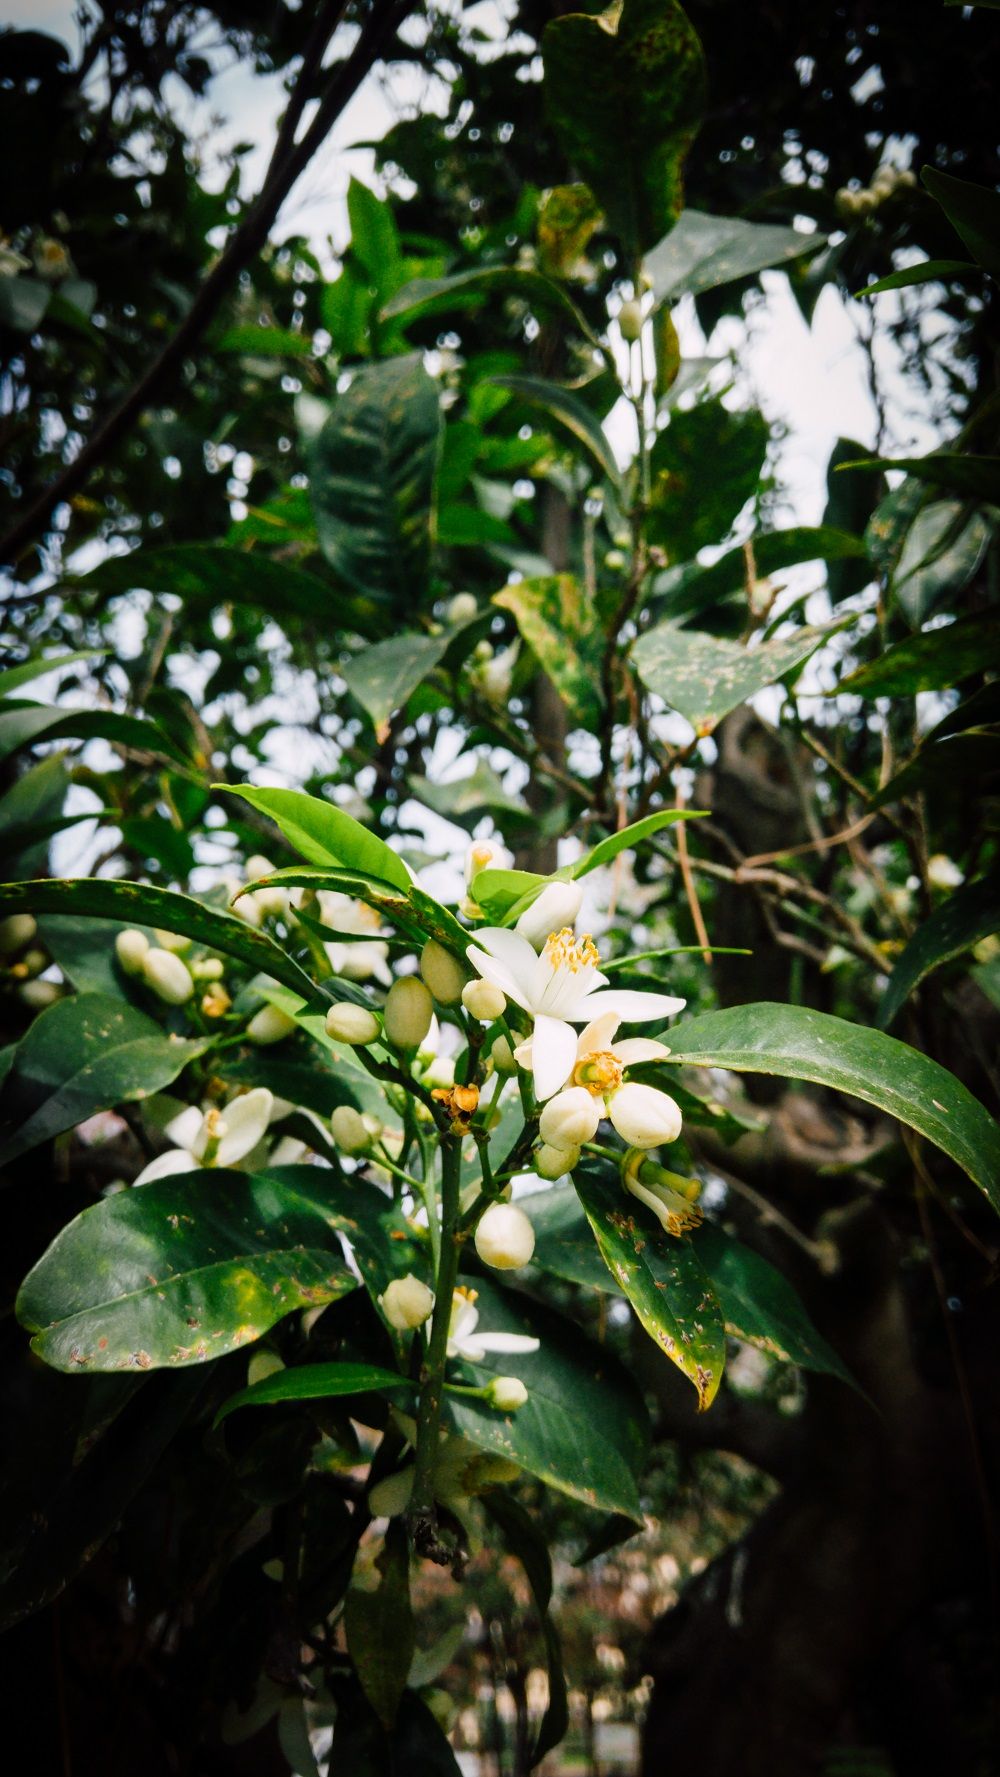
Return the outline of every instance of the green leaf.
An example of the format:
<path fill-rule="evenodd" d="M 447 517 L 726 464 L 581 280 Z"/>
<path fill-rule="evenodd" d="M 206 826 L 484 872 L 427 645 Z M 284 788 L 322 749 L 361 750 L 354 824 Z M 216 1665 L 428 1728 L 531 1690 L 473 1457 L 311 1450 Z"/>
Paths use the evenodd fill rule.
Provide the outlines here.
<path fill-rule="evenodd" d="M 976 456 L 954 452 L 941 451 L 915 458 L 863 458 L 841 463 L 842 470 L 902 470 L 915 479 L 933 484 L 963 500 L 968 499 L 1000 505 L 1000 456 Z"/>
<path fill-rule="evenodd" d="M 313 343 L 310 335 L 287 328 L 249 323 L 226 328 L 211 338 L 211 350 L 218 353 L 231 353 L 262 358 L 303 358 L 313 356 Z"/>
<path fill-rule="evenodd" d="M 341 664 L 340 671 L 349 691 L 368 713 L 377 730 L 381 729 L 395 710 L 402 708 L 419 685 L 441 661 L 455 637 L 450 633 L 432 636 L 407 633 L 372 645 Z"/>
<path fill-rule="evenodd" d="M 670 1029 L 670 1063 L 723 1068 L 811 1081 L 856 1096 L 923 1135 L 960 1165 L 1000 1211 L 1000 1129 L 984 1108 L 950 1072 L 920 1052 L 880 1032 L 802 1007 L 765 1002 L 709 1013 Z"/>
<path fill-rule="evenodd" d="M 217 1413 L 214 1422 L 216 1427 L 235 1410 L 242 1407 L 349 1396 L 413 1388 L 414 1384 L 407 1377 L 370 1364 L 331 1362 L 296 1366 L 279 1371 L 229 1397 Z"/>
<path fill-rule="evenodd" d="M 567 573 L 513 582 L 494 596 L 493 603 L 511 612 L 522 635 L 577 722 L 593 730 L 601 719 L 601 704 L 599 685 L 603 634 L 593 603 L 575 577 Z"/>
<path fill-rule="evenodd" d="M 863 456 L 863 448 L 851 439 L 839 437 L 834 444 L 828 463 L 826 477 L 827 501 L 823 516 L 823 527 L 840 534 L 852 534 L 861 542 L 874 511 L 886 493 L 886 480 L 879 469 L 847 475 L 838 472 L 842 463 Z M 861 555 L 828 560 L 828 583 L 831 600 L 836 603 L 863 590 L 872 578 L 872 566 L 862 543 Z"/>
<path fill-rule="evenodd" d="M 115 920 L 124 925 L 144 926 L 179 933 L 240 961 L 280 982 L 311 1002 L 320 997 L 319 990 L 300 966 L 271 938 L 231 915 L 215 909 L 179 892 L 123 881 L 94 878 L 73 878 L 0 884 L 0 916 L 24 910 L 36 915 L 50 913 Z"/>
<path fill-rule="evenodd" d="M 502 919 L 520 900 L 530 906 L 529 895 L 533 900 L 547 883 L 558 878 L 542 876 L 528 871 L 485 868 L 476 875 L 474 885 L 474 898 L 491 920 Z"/>
<path fill-rule="evenodd" d="M 591 238 L 602 218 L 600 208 L 588 186 L 579 182 L 554 186 L 543 194 L 538 210 L 537 227 L 539 265 L 547 277 L 566 278 L 586 275 L 584 255 Z"/>
<path fill-rule="evenodd" d="M 98 1111 L 141 1100 L 174 1081 L 186 1064 L 209 1048 L 209 1039 L 182 1040 L 167 1034 L 154 1020 L 118 999 L 89 993 L 59 1000 L 37 1016 L 19 1045 L 0 1095 L 0 1120 L 9 1131 L 0 1145 L 0 1165 L 6 1165 L 30 1149 L 79 1124 Z"/>
<path fill-rule="evenodd" d="M 648 1334 L 696 1388 L 699 1411 L 707 1410 L 718 1391 L 725 1363 L 725 1331 L 721 1311 L 711 1284 L 688 1239 L 670 1237 L 661 1230 L 652 1214 L 626 1193 L 619 1180 L 611 1184 L 588 1165 L 574 1172 L 574 1183 L 605 1262 Z"/>
<path fill-rule="evenodd" d="M 529 1390 L 529 1401 L 513 1415 L 503 1415 L 483 1402 L 448 1394 L 443 1409 L 453 1429 L 481 1448 L 508 1458 L 551 1486 L 597 1509 L 623 1512 L 639 1522 L 642 1516 L 636 1481 L 645 1459 L 649 1428 L 643 1401 L 632 1379 L 605 1347 L 594 1345 L 575 1324 L 527 1296 L 476 1277 L 481 1330 L 524 1333 L 540 1338 L 540 1350 L 530 1354 L 488 1353 L 468 1369 L 482 1385 L 494 1374 L 518 1374 Z"/>
<path fill-rule="evenodd" d="M 658 811 L 611 834 L 578 859 L 571 867 L 571 877 L 576 879 L 608 864 L 623 851 L 634 849 L 657 832 L 684 820 L 707 818 L 707 811 L 670 809 Z"/>
<path fill-rule="evenodd" d="M 673 562 L 686 562 L 705 546 L 717 544 L 726 536 L 744 505 L 756 492 L 769 441 L 769 427 L 759 410 L 733 412 L 715 398 L 674 413 L 668 426 L 657 434 L 651 453 L 652 490 L 648 522 L 649 539 L 667 550 Z"/>
<path fill-rule="evenodd" d="M 411 793 L 428 807 L 448 819 L 460 822 L 472 819 L 485 809 L 522 817 L 528 814 L 527 806 L 520 794 L 508 792 L 496 772 L 485 758 L 478 757 L 472 772 L 462 777 L 436 784 L 420 774 L 411 775 L 409 785 Z"/>
<path fill-rule="evenodd" d="M 807 234 L 791 228 L 751 223 L 739 218 L 720 217 L 685 208 L 670 233 L 652 249 L 645 261 L 644 270 L 651 281 L 655 304 L 674 303 L 684 294 L 696 294 L 754 275 L 765 269 L 781 266 L 821 249 L 827 238 L 817 233 Z"/>
<path fill-rule="evenodd" d="M 1000 722 L 1000 680 L 993 679 L 956 705 L 925 737 L 924 745 L 973 729 L 987 728 Z"/>
<path fill-rule="evenodd" d="M 564 155 L 596 194 L 612 227 L 633 258 L 651 248 L 671 228 L 682 208 L 682 166 L 703 114 L 706 82 L 702 45 L 676 0 L 629 0 L 596 16 L 577 13 L 556 18 L 547 25 L 542 40 L 546 108 Z"/>
<path fill-rule="evenodd" d="M 401 1522 L 390 1522 L 381 1554 L 376 1561 L 381 1581 L 373 1592 L 356 1586 L 347 1591 L 344 1607 L 344 1625 L 348 1649 L 363 1690 L 378 1719 L 388 1731 L 393 1725 L 405 1690 L 416 1643 L 416 1632 L 409 1587 L 409 1547 L 406 1532 Z"/>
<path fill-rule="evenodd" d="M 330 1229 L 335 1229 L 347 1237 L 364 1284 L 373 1298 L 383 1293 L 390 1281 L 409 1272 L 423 1276 L 427 1262 L 405 1219 L 394 1205 L 392 1199 L 373 1182 L 353 1174 L 348 1182 L 331 1171 L 308 1165 L 271 1167 L 259 1180 L 276 1187 L 289 1205 L 301 1206 L 309 1216 L 319 1215 Z"/>
<path fill-rule="evenodd" d="M 22 685 L 48 673 L 61 671 L 72 665 L 99 657 L 103 651 L 99 649 L 87 649 L 55 656 L 38 656 L 0 674 L 0 698 L 6 698 Z"/>
<path fill-rule="evenodd" d="M 979 265 L 995 279 L 1000 280 L 1000 194 L 993 188 L 958 178 L 925 165 L 921 170 L 921 179 L 927 189 L 943 208 L 949 220 Z"/>
<path fill-rule="evenodd" d="M 665 623 L 642 634 L 632 649 L 637 672 L 649 689 L 686 717 L 699 733 L 710 732 L 722 718 L 763 688 L 794 673 L 834 632 L 838 625 L 799 629 L 792 635 L 751 647 Z"/>
<path fill-rule="evenodd" d="M 939 501 L 923 507 L 917 514 L 907 533 L 891 578 L 892 597 L 912 626 L 919 627 L 941 599 L 961 591 L 977 570 L 990 540 L 991 528 L 983 514 L 976 511 L 967 516 L 967 508 L 959 502 Z"/>
<path fill-rule="evenodd" d="M 768 1352 L 771 1356 L 816 1372 L 835 1375 L 852 1384 L 854 1380 L 833 1349 L 815 1329 L 796 1291 L 776 1268 L 750 1248 L 725 1233 L 718 1225 L 705 1223 L 691 1235 L 693 1247 L 711 1281 L 729 1333 Z"/>
<path fill-rule="evenodd" d="M 391 204 L 380 199 L 364 184 L 352 176 L 349 182 L 347 197 L 348 216 L 351 228 L 351 252 L 361 265 L 373 289 L 381 300 L 385 300 L 398 286 L 404 274 L 398 234 Z"/>
<path fill-rule="evenodd" d="M 60 708 L 27 703 L 9 703 L 0 708 L 0 759 L 27 745 L 69 739 L 87 740 L 96 738 L 133 750 L 166 756 L 183 765 L 191 763 L 168 735 L 154 723 L 145 719 L 103 710 L 66 711 Z"/>
<path fill-rule="evenodd" d="M 400 613 L 411 610 L 426 592 L 430 567 L 432 495 L 442 425 L 437 384 L 426 374 L 420 353 L 369 365 L 356 372 L 348 389 L 338 396 L 330 415 L 310 447 L 310 482 L 321 547 L 336 573 L 355 588 Z"/>
<path fill-rule="evenodd" d="M 866 697 L 891 696 L 905 697 L 932 690 L 951 688 L 974 673 L 994 667 L 1000 655 L 1000 612 L 989 610 L 960 619 L 951 624 L 914 635 L 888 648 L 873 661 L 863 665 L 841 681 L 832 696 L 847 690 Z"/>
<path fill-rule="evenodd" d="M 518 1199 L 519 1204 L 529 1216 L 536 1235 L 532 1265 L 540 1270 L 587 1288 L 617 1294 L 619 1288 L 602 1256 L 576 1190 L 571 1182 L 556 1184 Z"/>
<path fill-rule="evenodd" d="M 947 282 L 957 278 L 961 279 L 970 272 L 977 273 L 978 267 L 971 262 L 952 259 L 929 259 L 907 267 L 872 282 L 853 293 L 858 299 L 889 291 L 938 281 Z"/>
<path fill-rule="evenodd" d="M 258 552 L 212 544 L 183 544 L 154 549 L 146 548 L 109 559 L 85 575 L 74 578 L 71 584 L 84 591 L 95 590 L 111 595 L 125 594 L 137 588 L 179 596 L 189 609 L 206 611 L 230 603 L 263 611 L 279 622 L 293 616 L 316 622 L 327 621 L 336 612 L 339 622 L 352 622 L 355 609 L 343 590 L 292 564 L 275 561 Z"/>
<path fill-rule="evenodd" d="M 177 1367 L 203 1362 L 250 1343 L 290 1311 L 332 1301 L 356 1287 L 317 1192 L 312 1202 L 284 1185 L 280 1179 L 215 1170 L 160 1180 L 113 1196 L 86 1210 L 65 1227 L 26 1278 L 17 1300 L 18 1319 L 33 1333 L 32 1349 L 56 1369 L 88 1372 Z"/>
<path fill-rule="evenodd" d="M 954 734 L 940 742 L 925 742 L 910 759 L 869 801 L 868 810 L 876 810 L 922 794 L 934 797 L 943 809 L 974 787 L 980 798 L 995 793 L 1000 762 L 1000 736 L 993 733 L 972 731 Z"/>
<path fill-rule="evenodd" d="M 571 299 L 560 286 L 538 271 L 508 266 L 487 266 L 438 278 L 419 278 L 407 284 L 392 297 L 382 311 L 382 320 L 405 318 L 409 321 L 429 315 L 447 314 L 457 309 L 477 308 L 494 297 L 507 295 L 518 298 L 528 305 L 562 315 L 586 338 L 594 339 L 592 329 Z"/>
<path fill-rule="evenodd" d="M 558 1632 L 549 1614 L 552 1591 L 551 1561 L 545 1537 L 538 1523 L 507 1490 L 496 1488 L 488 1491 L 483 1498 L 484 1509 L 497 1525 L 509 1552 L 520 1561 L 528 1581 L 540 1619 L 545 1646 L 548 1675 L 548 1702 L 528 1762 L 531 1770 L 564 1738 L 569 1724 L 568 1695 Z"/>
<path fill-rule="evenodd" d="M 568 432 L 590 460 L 590 467 L 618 488 L 622 487 L 622 478 L 608 438 L 595 414 L 577 394 L 557 383 L 543 378 L 511 374 L 492 376 L 491 382 L 510 392 L 529 405 L 543 410 L 559 429 Z"/>
<path fill-rule="evenodd" d="M 220 784 L 212 787 L 242 798 L 274 821 L 290 844 L 313 864 L 337 866 L 375 879 L 407 892 L 412 879 L 401 859 L 391 848 L 352 817 L 328 801 L 299 791 Z"/>
<path fill-rule="evenodd" d="M 911 936 L 899 957 L 878 1007 L 876 1017 L 880 1029 L 888 1029 L 910 994 L 928 974 L 945 962 L 951 961 L 985 938 L 1000 930 L 1000 878 L 991 875 L 963 885 L 954 891 Z"/>
<path fill-rule="evenodd" d="M 692 561 L 661 573 L 654 583 L 658 609 L 664 606 L 672 615 L 709 609 L 734 595 L 744 593 L 746 577 L 746 557 L 741 545 L 728 550 L 708 568 Z M 788 567 L 815 560 L 868 562 L 868 552 L 863 539 L 827 526 L 814 527 L 799 526 L 780 531 L 757 533 L 752 540 L 758 577 L 778 573 Z M 869 564 L 868 580 L 874 576 Z"/>

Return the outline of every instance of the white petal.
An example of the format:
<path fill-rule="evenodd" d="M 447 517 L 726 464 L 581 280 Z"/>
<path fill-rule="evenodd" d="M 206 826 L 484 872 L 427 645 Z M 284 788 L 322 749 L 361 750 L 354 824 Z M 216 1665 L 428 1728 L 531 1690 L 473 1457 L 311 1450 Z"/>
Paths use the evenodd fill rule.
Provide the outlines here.
<path fill-rule="evenodd" d="M 220 1143 L 215 1163 L 219 1167 L 230 1167 L 248 1154 L 261 1138 L 266 1130 L 273 1106 L 273 1094 L 265 1087 L 259 1087 L 227 1104 L 223 1113 L 227 1130 Z"/>
<path fill-rule="evenodd" d="M 290 1136 L 283 1136 L 268 1157 L 268 1166 L 281 1166 L 299 1163 L 309 1151 L 305 1143 Z"/>
<path fill-rule="evenodd" d="M 539 1339 L 535 1337 L 497 1332 L 493 1333 L 486 1332 L 476 1334 L 464 1344 L 469 1345 L 474 1344 L 481 1352 L 514 1353 L 525 1353 L 537 1351 L 540 1345 Z"/>
<path fill-rule="evenodd" d="M 576 1036 L 570 1025 L 552 1017 L 542 1015 L 535 1018 L 532 1040 L 532 1064 L 536 1097 L 541 1101 L 548 1099 L 563 1086 L 573 1070 L 576 1059 Z"/>
<path fill-rule="evenodd" d="M 504 965 L 521 985 L 523 990 L 528 990 L 533 979 L 536 960 L 535 951 L 525 938 L 508 929 L 500 927 L 487 927 L 475 931 L 476 943 Z"/>
<path fill-rule="evenodd" d="M 515 923 L 515 931 L 527 939 L 539 951 L 551 933 L 575 926 L 583 896 L 583 887 L 575 882 L 551 882 L 544 887 L 534 901 Z"/>
<path fill-rule="evenodd" d="M 612 1012 L 605 1012 L 599 1017 L 592 1020 L 580 1035 L 577 1046 L 577 1060 L 581 1060 L 590 1053 L 604 1051 L 611 1048 L 615 1034 L 621 1021 L 620 1016 Z M 620 1046 L 615 1046 L 616 1055 Z"/>
<path fill-rule="evenodd" d="M 178 1148 L 169 1151 L 153 1159 L 142 1171 L 133 1182 L 133 1188 L 151 1183 L 162 1178 L 195 1170 L 201 1170 L 201 1164 L 186 1149 Z"/>
<path fill-rule="evenodd" d="M 531 996 L 524 988 L 510 970 L 501 962 L 475 946 L 470 945 L 466 957 L 484 979 L 496 986 L 525 1010 L 531 1010 Z"/>
<path fill-rule="evenodd" d="M 196 1106 L 189 1106 L 165 1125 L 165 1133 L 169 1139 L 190 1152 L 193 1148 L 202 1130 L 203 1118 L 201 1110 Z"/>
<path fill-rule="evenodd" d="M 683 1009 L 687 1002 L 683 999 L 652 992 L 613 989 L 592 994 L 589 999 L 587 1010 L 593 1013 L 615 1011 L 624 1022 L 645 1022 L 673 1015 Z"/>
<path fill-rule="evenodd" d="M 632 1038 L 613 1044 L 613 1054 L 626 1067 L 635 1064 L 664 1059 L 671 1054 L 667 1046 L 652 1039 Z"/>

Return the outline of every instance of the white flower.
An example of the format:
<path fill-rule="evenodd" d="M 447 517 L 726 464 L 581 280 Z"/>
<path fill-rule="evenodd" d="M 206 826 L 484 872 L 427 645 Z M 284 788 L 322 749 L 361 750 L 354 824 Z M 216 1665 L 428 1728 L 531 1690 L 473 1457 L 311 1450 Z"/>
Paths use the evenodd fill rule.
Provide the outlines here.
<path fill-rule="evenodd" d="M 575 925 L 583 899 L 583 888 L 576 882 L 553 882 L 546 885 L 536 899 L 517 920 L 514 930 L 526 938 L 536 951 L 542 948 L 550 934 Z"/>
<path fill-rule="evenodd" d="M 263 1137 L 273 1110 L 273 1096 L 269 1089 L 260 1087 L 234 1099 L 221 1111 L 214 1107 L 203 1114 L 196 1105 L 188 1107 L 166 1125 L 165 1133 L 177 1145 L 148 1164 L 134 1181 L 134 1186 L 145 1185 L 163 1177 L 208 1167 L 231 1167 L 247 1156 Z"/>
<path fill-rule="evenodd" d="M 535 1234 L 530 1220 L 523 1210 L 512 1204 L 497 1202 L 488 1207 L 479 1221 L 475 1234 L 475 1246 L 480 1259 L 490 1267 L 503 1270 L 518 1268 L 530 1262 L 535 1244 Z"/>
<path fill-rule="evenodd" d="M 534 1337 L 518 1334 L 477 1332 L 479 1313 L 475 1305 L 476 1292 L 459 1286 L 454 1294 L 446 1356 L 452 1358 L 459 1357 L 471 1362 L 480 1362 L 487 1352 L 514 1353 L 530 1353 L 539 1349 L 540 1341 Z"/>
<path fill-rule="evenodd" d="M 944 891 L 955 889 L 963 883 L 964 877 L 962 870 L 950 857 L 942 853 L 936 853 L 927 859 L 927 880 L 933 888 Z"/>
<path fill-rule="evenodd" d="M 435 1298 L 433 1292 L 419 1279 L 411 1273 L 402 1278 L 395 1278 L 387 1286 L 385 1292 L 377 1297 L 377 1301 L 390 1325 L 398 1331 L 412 1330 L 426 1322 L 433 1310 Z"/>
<path fill-rule="evenodd" d="M 668 1017 L 681 1010 L 686 1001 L 658 993 L 606 988 L 607 978 L 598 970 L 598 953 L 590 936 L 577 941 L 569 928 L 550 934 L 540 956 L 522 934 L 502 928 L 484 928 L 476 933 L 477 945 L 470 946 L 467 956 L 477 971 L 531 1015 L 533 1023 L 530 1057 L 537 1099 L 548 1100 L 565 1082 L 577 1063 L 578 1043 L 572 1025 L 593 1020 L 599 1014 L 616 1014 L 616 1021 L 642 1022 Z M 525 1044 L 517 1052 L 517 1059 L 527 1066 Z"/>

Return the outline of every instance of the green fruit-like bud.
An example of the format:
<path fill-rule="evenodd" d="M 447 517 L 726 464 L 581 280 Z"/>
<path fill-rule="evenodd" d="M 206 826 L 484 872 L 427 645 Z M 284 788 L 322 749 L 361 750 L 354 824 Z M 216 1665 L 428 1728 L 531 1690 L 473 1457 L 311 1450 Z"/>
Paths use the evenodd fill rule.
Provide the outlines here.
<path fill-rule="evenodd" d="M 618 315 L 618 322 L 622 337 L 627 343 L 634 343 L 641 337 L 643 318 L 642 304 L 636 299 L 632 299 L 623 303 Z"/>
<path fill-rule="evenodd" d="M 500 988 L 482 979 L 478 978 L 467 983 L 462 992 L 462 1003 L 468 1013 L 479 1021 L 485 1023 L 491 1023 L 504 1014 L 507 1004 L 506 997 Z"/>
<path fill-rule="evenodd" d="M 333 1005 L 326 1014 L 325 1025 L 326 1034 L 333 1039 L 351 1046 L 364 1046 L 376 1040 L 380 1033 L 381 1025 L 375 1013 L 367 1008 L 345 1001 Z"/>
<path fill-rule="evenodd" d="M 428 1032 L 433 1014 L 433 1003 L 430 992 L 423 981 L 410 975 L 394 982 L 387 995 L 384 1014 L 384 1029 L 387 1040 L 395 1047 L 406 1051 L 418 1049 Z"/>
<path fill-rule="evenodd" d="M 297 1029 L 295 1020 L 276 1006 L 268 1004 L 261 1008 L 251 1019 L 247 1027 L 246 1034 L 248 1040 L 258 1046 L 266 1046 L 282 1041 Z"/>
<path fill-rule="evenodd" d="M 5 956 L 12 955 L 28 944 L 35 935 L 37 928 L 35 919 L 29 914 L 22 913 L 9 916 L 0 921 L 0 955 Z"/>
<path fill-rule="evenodd" d="M 349 1155 L 365 1151 L 371 1146 L 372 1135 L 363 1117 L 353 1106 L 342 1105 L 335 1108 L 331 1115 L 330 1124 L 334 1141 L 339 1150 Z"/>
<path fill-rule="evenodd" d="M 469 971 L 456 957 L 435 939 L 429 939 L 423 947 L 420 960 L 420 974 L 436 1000 L 443 1005 L 457 1004 L 461 1000 L 463 990 L 469 978 Z"/>

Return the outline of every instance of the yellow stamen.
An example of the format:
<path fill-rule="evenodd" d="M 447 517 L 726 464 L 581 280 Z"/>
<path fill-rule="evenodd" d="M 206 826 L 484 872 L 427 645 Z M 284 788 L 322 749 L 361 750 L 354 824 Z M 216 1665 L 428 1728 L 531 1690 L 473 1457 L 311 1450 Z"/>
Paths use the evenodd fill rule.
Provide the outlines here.
<path fill-rule="evenodd" d="M 573 1084 L 585 1087 L 594 1097 L 601 1097 L 621 1086 L 624 1068 L 611 1051 L 590 1052 L 578 1062 L 573 1073 Z"/>
<path fill-rule="evenodd" d="M 554 969 L 567 969 L 574 974 L 587 967 L 596 967 L 599 961 L 599 954 L 592 937 L 588 934 L 577 940 L 571 927 L 565 927 L 558 932 L 550 934 L 545 943 L 544 954 Z"/>

